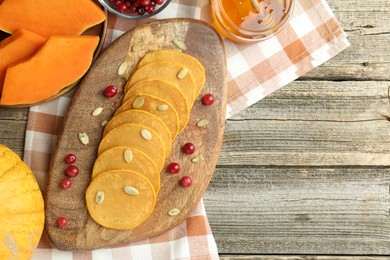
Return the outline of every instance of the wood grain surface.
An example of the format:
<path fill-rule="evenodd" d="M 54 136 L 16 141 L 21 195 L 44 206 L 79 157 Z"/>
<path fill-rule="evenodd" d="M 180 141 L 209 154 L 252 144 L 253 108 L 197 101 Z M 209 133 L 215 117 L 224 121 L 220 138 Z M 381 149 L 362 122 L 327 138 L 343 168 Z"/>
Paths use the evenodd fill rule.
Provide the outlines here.
<path fill-rule="evenodd" d="M 390 85 L 390 54 L 387 49 L 390 44 L 390 8 L 388 0 L 357 1 L 353 0 L 326 0 L 350 38 L 350 47 L 332 59 L 227 121 L 220 158 L 217 168 L 204 197 L 207 215 L 222 259 L 342 259 L 390 259 L 390 220 L 388 212 L 390 208 L 389 176 L 390 162 L 381 159 L 389 154 L 389 122 L 381 115 L 390 116 L 388 89 Z M 0 111 L 0 143 L 6 143 L 22 157 L 27 116 L 27 109 L 2 109 Z M 288 166 L 284 166 L 281 157 L 268 157 L 282 152 L 287 158 Z M 375 155 L 368 161 L 363 154 Z M 322 137 L 321 141 L 315 140 L 315 136 Z M 239 129 L 236 136 L 233 129 Z M 332 158 L 339 159 L 335 164 Z M 295 106 L 294 99 L 300 104 Z M 238 153 L 242 154 L 237 161 Z M 262 131 L 268 131 L 266 136 Z"/>
<path fill-rule="evenodd" d="M 226 65 L 224 48 L 221 39 L 212 28 L 203 22 L 190 19 L 171 19 L 155 21 L 139 27 L 126 33 L 108 47 L 99 57 L 83 80 L 73 99 L 64 121 L 52 159 L 45 199 L 46 207 L 46 229 L 52 243 L 59 249 L 68 250 L 92 249 L 119 245 L 157 235 L 167 231 L 183 221 L 198 203 L 207 187 L 215 168 L 220 150 L 225 122 L 226 92 Z M 201 101 L 202 94 L 195 101 L 188 125 L 175 140 L 161 175 L 161 186 L 152 215 L 142 224 L 134 229 L 123 231 L 109 229 L 101 226 L 90 217 L 85 204 L 85 191 L 90 182 L 92 170 L 104 129 L 99 124 L 104 120 L 109 120 L 121 103 L 123 96 L 123 89 L 128 79 L 118 75 L 118 69 L 125 60 L 130 61 L 129 65 L 133 68 L 147 52 L 162 49 L 178 49 L 173 43 L 173 39 L 183 39 L 188 47 L 185 52 L 197 58 L 206 69 L 206 82 L 202 93 L 214 93 L 217 101 L 211 106 L 204 106 Z M 64 172 L 67 166 L 63 159 L 71 152 L 77 155 L 77 163 L 80 173 L 73 181 L 73 186 L 67 190 L 62 189 L 59 184 L 65 176 Z M 117 85 L 119 93 L 114 99 L 104 97 L 103 90 L 110 84 Z M 182 152 L 182 146 L 189 141 L 196 145 L 196 153 L 190 157 Z M 176 175 L 169 174 L 165 169 L 170 162 L 179 162 L 182 170 Z M 56 221 L 59 216 L 65 216 L 70 220 L 67 229 L 58 229 Z M 191 176 L 194 184 L 187 188 L 181 187 L 178 180 L 185 175 Z M 91 143 L 85 146 L 78 140 L 78 133 L 87 132 Z M 195 125 L 202 119 L 207 119 L 211 122 L 206 128 L 200 128 Z M 145 48 L 134 52 L 131 47 L 141 42 L 145 44 Z M 180 214 L 174 217 L 169 216 L 168 211 L 174 208 L 180 209 Z M 103 107 L 103 113 L 96 117 L 90 114 L 98 107 Z M 205 160 L 196 164 L 190 160 L 198 154 Z"/>

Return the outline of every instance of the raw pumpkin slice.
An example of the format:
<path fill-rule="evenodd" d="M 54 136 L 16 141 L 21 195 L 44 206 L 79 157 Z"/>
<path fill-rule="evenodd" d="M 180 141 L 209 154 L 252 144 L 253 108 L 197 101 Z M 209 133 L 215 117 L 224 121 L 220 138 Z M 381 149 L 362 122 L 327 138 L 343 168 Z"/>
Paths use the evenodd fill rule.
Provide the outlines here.
<path fill-rule="evenodd" d="M 92 175 L 92 180 L 98 175 L 104 172 L 114 170 L 128 170 L 136 172 L 145 177 L 149 180 L 153 187 L 156 194 L 158 193 L 160 186 L 160 173 L 151 158 L 144 153 L 138 150 L 131 147 L 123 146 L 116 146 L 108 149 L 98 156 L 94 164 Z"/>
<path fill-rule="evenodd" d="M 135 109 L 142 110 L 151 113 L 159 118 L 165 123 L 169 130 L 171 134 L 172 141 L 177 135 L 179 131 L 179 119 L 177 111 L 174 108 L 168 101 L 150 95 L 142 94 L 136 94 L 130 98 L 118 108 L 115 114 L 116 115 L 128 110 Z"/>
<path fill-rule="evenodd" d="M 193 75 L 197 91 L 196 92 L 196 97 L 199 95 L 205 83 L 205 70 L 203 66 L 199 61 L 199 60 L 192 56 L 178 51 L 170 50 L 159 50 L 157 51 L 151 52 L 145 55 L 138 65 L 138 67 L 142 67 L 146 64 L 157 61 L 166 61 L 173 62 L 181 64 L 190 69 Z"/>
<path fill-rule="evenodd" d="M 45 100 L 56 94 L 63 88 L 72 84 L 79 80 L 87 71 L 92 61 L 93 54 L 99 41 L 99 37 L 95 36 L 54 36 L 49 38 L 38 52 L 29 59 L 12 66 L 8 67 L 4 82 L 3 91 L 0 103 L 5 105 L 30 104 Z"/>
<path fill-rule="evenodd" d="M 87 29 L 106 20 L 105 12 L 97 6 L 92 0 L 57 0 L 48 2 L 47 0 L 4 0 L 0 7 L 0 30 L 4 31 L 11 34 L 18 29 L 27 29 L 43 36 L 48 37 L 55 35 L 79 35 Z"/>
<path fill-rule="evenodd" d="M 1 44 L 0 49 L 0 93 L 2 89 L 7 68 L 12 64 L 27 58 L 31 56 L 35 53 L 45 44 L 46 38 L 34 33 L 30 32 L 26 30 L 19 30 L 12 35 L 3 41 L 8 41 Z"/>
<path fill-rule="evenodd" d="M 161 119 L 154 115 L 150 113 L 141 110 L 131 109 L 133 110 L 128 110 L 124 112 L 120 113 L 112 118 L 105 127 L 103 134 L 103 137 L 110 131 L 114 128 L 120 125 L 128 123 L 132 123 L 136 124 L 143 125 L 150 128 L 156 132 L 160 135 L 165 145 L 166 149 L 166 154 L 169 155 L 172 145 L 172 141 L 170 132 L 168 128 Z"/>
<path fill-rule="evenodd" d="M 188 122 L 190 114 L 190 109 L 188 105 L 185 97 L 183 93 L 177 85 L 173 83 L 167 81 L 157 80 L 142 80 L 131 87 L 126 94 L 122 102 L 124 102 L 128 99 L 135 94 L 146 94 L 154 96 L 168 101 L 174 107 L 178 114 L 179 118 L 179 132 L 185 128 Z"/>
<path fill-rule="evenodd" d="M 196 89 L 194 79 L 190 70 L 184 66 L 180 64 L 171 62 L 163 61 L 157 61 L 146 64 L 135 71 L 126 86 L 125 93 L 136 83 L 142 80 L 149 79 L 157 79 L 169 81 L 177 84 L 182 91 L 186 98 L 188 102 L 188 106 L 191 107 L 196 97 Z M 179 77 L 179 73 L 183 74 Z M 187 71 L 186 74 L 182 72 Z"/>
<path fill-rule="evenodd" d="M 96 176 L 92 181 L 86 191 L 86 204 L 91 218 L 104 227 L 119 230 L 127 230 L 132 229 L 143 223 L 149 217 L 153 210 L 156 202 L 156 196 L 151 183 L 146 178 L 135 172 L 126 170 L 116 170 L 102 173 Z"/>
<path fill-rule="evenodd" d="M 141 125 L 133 124 L 123 124 L 111 130 L 101 141 L 98 150 L 98 155 L 102 154 L 106 150 L 112 147 L 117 146 L 127 146 L 132 147 L 141 151 L 148 155 L 156 164 L 160 172 L 163 167 L 165 162 L 165 149 L 164 144 L 161 138 L 158 133 L 151 129 Z M 150 138 L 145 138 L 144 135 L 149 135 Z"/>

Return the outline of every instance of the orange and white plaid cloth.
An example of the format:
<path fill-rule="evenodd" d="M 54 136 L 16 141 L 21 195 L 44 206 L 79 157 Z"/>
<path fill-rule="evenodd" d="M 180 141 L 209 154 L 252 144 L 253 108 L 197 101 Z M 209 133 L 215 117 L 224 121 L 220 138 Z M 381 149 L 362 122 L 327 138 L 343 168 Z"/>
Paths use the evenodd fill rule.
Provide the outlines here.
<path fill-rule="evenodd" d="M 350 45 L 346 36 L 325 0 L 297 0 L 292 18 L 284 30 L 275 37 L 263 42 L 249 45 L 237 44 L 224 39 L 227 57 L 228 77 L 228 93 L 227 118 L 232 116 L 336 55 Z M 202 200 L 195 211 L 181 224 L 163 235 L 116 248 L 77 252 L 70 252 L 60 251 L 51 247 L 45 234 L 32 259 L 42 260 L 49 259 L 102 259 L 106 260 L 115 259 L 156 259 L 160 260 L 171 259 L 218 259 L 217 247 L 209 225 Z M 24 160 L 33 170 L 41 187 L 45 186 L 51 153 L 56 142 L 58 132 L 74 91 L 50 102 L 30 108 L 26 134 Z M 210 22 L 210 4 L 208 0 L 173 0 L 167 9 L 156 16 L 157 19 L 180 17 L 201 19 Z M 108 29 L 104 46 L 107 46 L 126 31 L 146 21 L 130 21 L 109 15 L 108 20 Z"/>

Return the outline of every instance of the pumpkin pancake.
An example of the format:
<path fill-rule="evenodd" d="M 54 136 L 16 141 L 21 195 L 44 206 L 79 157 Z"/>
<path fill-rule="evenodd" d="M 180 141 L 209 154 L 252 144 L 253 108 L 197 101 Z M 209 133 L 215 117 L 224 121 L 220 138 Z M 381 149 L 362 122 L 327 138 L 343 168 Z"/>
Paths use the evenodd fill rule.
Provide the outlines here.
<path fill-rule="evenodd" d="M 199 60 L 192 56 L 178 51 L 172 50 L 157 50 L 159 51 L 154 51 L 147 54 L 143 58 L 138 65 L 139 68 L 149 63 L 157 61 L 164 61 L 173 62 L 181 64 L 190 69 L 194 78 L 195 83 L 196 87 L 196 97 L 199 95 L 205 83 L 205 70 L 203 66 L 199 61 Z"/>
<path fill-rule="evenodd" d="M 116 170 L 104 172 L 98 175 L 92 180 L 86 191 L 86 204 L 91 218 L 104 227 L 119 230 L 127 230 L 132 229 L 141 224 L 149 217 L 153 210 L 156 202 L 156 196 L 152 184 L 143 176 L 135 172 L 127 170 Z"/>
<path fill-rule="evenodd" d="M 166 155 L 169 155 L 172 145 L 172 140 L 170 132 L 168 128 L 162 120 L 156 116 L 152 114 L 142 110 L 133 109 L 131 110 L 127 110 L 123 112 L 118 114 L 111 119 L 105 127 L 103 134 L 103 138 L 109 131 L 118 126 L 123 124 L 132 123 L 146 126 L 146 127 L 150 128 L 156 132 L 160 135 L 163 141 L 166 148 Z"/>
<path fill-rule="evenodd" d="M 114 170 L 128 170 L 136 172 L 140 174 L 148 179 L 152 185 L 157 195 L 160 187 L 160 173 L 158 170 L 156 165 L 151 158 L 144 153 L 138 150 L 131 147 L 121 146 L 116 146 L 106 150 L 101 154 L 99 155 L 94 164 L 92 175 L 92 179 L 98 175 L 103 172 Z M 129 156 L 124 154 L 131 154 L 130 158 Z"/>
<path fill-rule="evenodd" d="M 145 94 L 154 96 L 168 101 L 174 107 L 178 114 L 179 118 L 179 132 L 185 128 L 188 122 L 190 114 L 190 108 L 189 108 L 185 97 L 183 93 L 177 85 L 173 83 L 167 81 L 157 80 L 143 80 L 139 82 L 132 86 L 130 90 L 125 95 L 122 102 L 124 102 L 128 99 L 135 94 Z"/>
<path fill-rule="evenodd" d="M 105 135 L 101 141 L 98 150 L 98 155 L 102 154 L 106 150 L 112 147 L 119 146 L 127 146 L 132 147 L 139 150 L 143 152 L 151 158 L 156 164 L 158 168 L 158 171 L 161 171 L 164 165 L 166 157 L 164 144 L 160 136 L 153 130 L 144 126 L 136 124 L 123 124 L 113 129 Z M 149 140 L 145 139 L 141 134 L 145 134 L 149 133 L 151 138 Z"/>
<path fill-rule="evenodd" d="M 197 91 L 192 73 L 188 68 L 180 64 L 171 62 L 163 61 L 157 61 L 146 64 L 141 67 L 136 69 L 126 86 L 125 93 L 136 83 L 142 80 L 149 79 L 157 79 L 169 81 L 173 83 L 177 84 L 182 91 L 186 98 L 188 102 L 188 107 L 192 107 L 192 105 L 196 97 Z M 180 79 L 178 76 L 179 72 L 184 69 L 188 72 Z"/>
<path fill-rule="evenodd" d="M 172 104 L 166 100 L 149 95 L 143 94 L 136 94 L 132 96 L 118 108 L 115 114 L 116 115 L 128 110 L 136 109 L 148 112 L 156 116 L 162 120 L 168 128 L 171 134 L 172 142 L 177 135 L 179 131 L 179 119 L 177 111 L 174 108 Z M 163 108 L 160 107 L 163 106 Z"/>

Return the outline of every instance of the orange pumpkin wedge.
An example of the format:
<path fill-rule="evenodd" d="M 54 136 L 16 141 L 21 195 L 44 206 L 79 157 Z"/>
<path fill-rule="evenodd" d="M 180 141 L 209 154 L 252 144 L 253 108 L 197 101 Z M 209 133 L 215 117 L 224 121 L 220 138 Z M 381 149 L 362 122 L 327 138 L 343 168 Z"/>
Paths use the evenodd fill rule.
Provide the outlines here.
<path fill-rule="evenodd" d="M 135 172 L 126 170 L 115 170 L 102 173 L 96 176 L 91 182 L 86 191 L 86 204 L 91 217 L 98 223 L 105 227 L 118 230 L 126 230 L 134 228 L 146 220 L 152 212 L 156 202 L 156 195 L 151 184 L 146 178 Z"/>
<path fill-rule="evenodd" d="M 98 44 L 99 40 L 99 36 L 51 36 L 45 43 L 39 51 L 29 59 L 11 66 L 7 69 L 0 103 L 4 105 L 30 104 L 42 101 L 53 96 L 65 87 L 77 82 L 86 72 L 91 64 L 94 52 Z"/>
<path fill-rule="evenodd" d="M 0 7 L 0 30 L 4 31 L 11 34 L 18 29 L 27 29 L 43 36 L 48 37 L 55 35 L 79 35 L 87 29 L 106 20 L 105 12 L 97 6 L 92 0 L 57 0 L 48 2 L 47 0 L 4 0 Z"/>
<path fill-rule="evenodd" d="M 46 38 L 32 32 L 25 30 L 18 30 L 12 35 L 7 38 L 0 43 L 0 94 L 2 89 L 7 68 L 12 64 L 27 58 L 31 56 L 36 52 L 45 44 Z"/>

